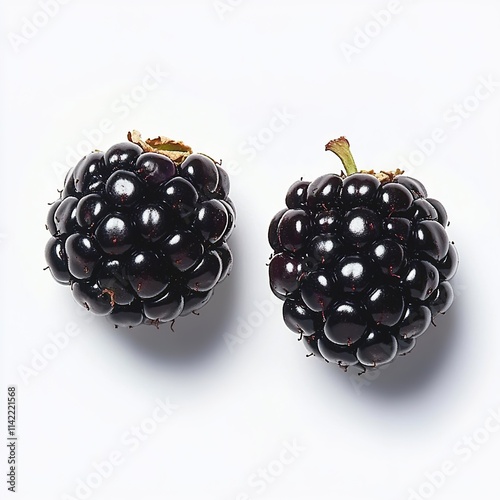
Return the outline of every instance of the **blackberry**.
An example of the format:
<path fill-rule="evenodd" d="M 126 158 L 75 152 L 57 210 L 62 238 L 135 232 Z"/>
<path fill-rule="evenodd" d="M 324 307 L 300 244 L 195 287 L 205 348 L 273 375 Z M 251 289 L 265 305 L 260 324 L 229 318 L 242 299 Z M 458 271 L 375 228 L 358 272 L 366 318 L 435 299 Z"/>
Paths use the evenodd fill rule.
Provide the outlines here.
<path fill-rule="evenodd" d="M 215 286 L 227 276 L 232 268 L 233 258 L 227 242 L 235 223 L 234 207 L 229 197 L 229 177 L 221 166 L 205 155 L 192 153 L 189 147 L 162 137 L 144 142 L 136 131 L 128 134 L 129 141 L 114 145 L 105 152 L 91 152 L 67 173 L 61 197 L 50 206 L 46 225 L 51 235 L 45 250 L 46 261 L 54 279 L 61 284 L 70 285 L 75 300 L 94 314 L 108 317 L 115 326 L 135 326 L 143 323 L 160 324 L 201 309 L 211 297 Z"/>
<path fill-rule="evenodd" d="M 453 291 L 449 281 L 457 271 L 458 255 L 454 244 L 449 241 L 446 231 L 448 220 L 445 208 L 439 201 L 428 197 L 424 186 L 417 180 L 404 175 L 402 171 L 389 172 L 357 171 L 347 140 L 342 137 L 327 144 L 326 149 L 333 152 L 342 160 L 346 173 L 322 175 L 312 182 L 301 180 L 292 184 L 286 195 L 286 207 L 274 216 L 269 227 L 268 238 L 273 251 L 269 265 L 270 286 L 275 295 L 283 301 L 283 319 L 288 328 L 300 336 L 311 354 L 336 364 L 345 370 L 352 366 L 363 371 L 389 363 L 398 356 L 409 353 L 437 315 L 447 311 L 453 300 Z"/>

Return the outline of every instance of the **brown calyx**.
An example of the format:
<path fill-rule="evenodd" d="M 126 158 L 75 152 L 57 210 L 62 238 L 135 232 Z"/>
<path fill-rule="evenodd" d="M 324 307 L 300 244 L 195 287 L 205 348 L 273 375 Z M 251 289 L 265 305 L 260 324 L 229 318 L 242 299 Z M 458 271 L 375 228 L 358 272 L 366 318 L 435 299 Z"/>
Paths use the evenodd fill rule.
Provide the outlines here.
<path fill-rule="evenodd" d="M 190 146 L 186 145 L 181 141 L 177 141 L 164 136 L 158 136 L 157 138 L 151 139 L 143 140 L 140 133 L 136 129 L 128 132 L 127 137 L 129 141 L 138 145 L 146 152 L 151 152 L 164 155 L 171 159 L 174 163 L 179 164 L 181 163 L 193 152 Z"/>
<path fill-rule="evenodd" d="M 390 182 L 393 182 L 395 177 L 404 173 L 404 171 L 398 168 L 394 171 L 384 171 L 376 172 L 373 170 L 361 170 L 358 172 L 362 173 L 369 174 L 374 176 L 383 184 Z"/>

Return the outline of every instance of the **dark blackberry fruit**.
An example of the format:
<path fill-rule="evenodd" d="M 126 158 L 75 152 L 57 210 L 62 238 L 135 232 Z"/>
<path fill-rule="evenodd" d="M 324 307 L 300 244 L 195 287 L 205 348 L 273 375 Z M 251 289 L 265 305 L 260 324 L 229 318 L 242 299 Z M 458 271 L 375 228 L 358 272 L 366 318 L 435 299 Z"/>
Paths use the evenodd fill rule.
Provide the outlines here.
<path fill-rule="evenodd" d="M 362 372 L 388 363 L 412 351 L 418 337 L 425 332 L 438 314 L 446 313 L 453 301 L 453 289 L 449 282 L 458 269 L 458 253 L 446 234 L 448 218 L 445 208 L 439 201 L 427 197 L 427 191 L 420 181 L 404 175 L 402 171 L 389 172 L 357 171 L 347 140 L 342 137 L 327 144 L 326 149 L 336 154 L 344 165 L 345 173 L 323 175 L 310 182 L 302 180 L 293 183 L 286 194 L 286 207 L 273 216 L 267 235 L 273 252 L 269 266 L 269 279 L 272 292 L 283 301 L 283 318 L 288 328 L 302 338 L 309 353 L 346 369 L 354 367 Z"/>
<path fill-rule="evenodd" d="M 227 242 L 235 223 L 235 209 L 229 197 L 229 177 L 222 167 L 203 154 L 193 154 L 189 146 L 162 137 L 144 142 L 136 131 L 128 134 L 128 141 L 113 146 L 105 152 L 91 152 L 68 172 L 60 198 L 50 205 L 46 226 L 51 236 L 44 249 L 48 268 L 57 282 L 71 286 L 75 300 L 92 313 L 107 317 L 116 326 L 136 326 L 142 323 L 158 325 L 199 310 L 209 301 L 217 284 L 229 275 L 233 262 L 233 256 Z"/>

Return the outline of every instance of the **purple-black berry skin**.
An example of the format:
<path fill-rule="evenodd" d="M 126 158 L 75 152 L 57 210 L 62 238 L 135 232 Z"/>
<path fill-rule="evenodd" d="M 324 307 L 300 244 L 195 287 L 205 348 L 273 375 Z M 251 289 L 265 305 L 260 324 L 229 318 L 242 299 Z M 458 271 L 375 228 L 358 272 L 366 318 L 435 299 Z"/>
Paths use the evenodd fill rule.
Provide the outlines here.
<path fill-rule="evenodd" d="M 309 353 L 338 365 L 346 370 L 351 366 L 363 370 L 388 364 L 397 357 L 408 354 L 436 316 L 446 312 L 453 302 L 453 289 L 448 281 L 455 275 L 458 265 L 458 254 L 446 231 L 448 216 L 442 203 L 427 196 L 427 191 L 420 181 L 403 175 L 397 175 L 380 182 L 373 174 L 355 173 L 348 176 L 329 174 L 321 176 L 312 182 L 300 181 L 293 183 L 286 194 L 286 207 L 274 216 L 269 226 L 268 237 L 273 252 L 269 266 L 270 287 L 276 296 L 283 301 L 283 319 L 288 328 L 302 337 Z"/>
<path fill-rule="evenodd" d="M 142 323 L 160 324 L 198 310 L 208 302 L 217 284 L 228 276 L 233 264 L 233 257 L 227 242 L 235 223 L 234 207 L 229 197 L 229 177 L 222 167 L 204 155 L 192 154 L 178 165 L 163 154 L 142 151 L 141 147 L 131 142 L 115 144 L 104 153 L 96 152 L 88 154 L 67 174 L 61 196 L 49 209 L 46 226 L 51 235 L 45 249 L 45 257 L 52 275 L 57 282 L 70 286 L 75 300 L 88 310 L 98 315 L 105 316 L 116 326 L 136 326 Z"/>

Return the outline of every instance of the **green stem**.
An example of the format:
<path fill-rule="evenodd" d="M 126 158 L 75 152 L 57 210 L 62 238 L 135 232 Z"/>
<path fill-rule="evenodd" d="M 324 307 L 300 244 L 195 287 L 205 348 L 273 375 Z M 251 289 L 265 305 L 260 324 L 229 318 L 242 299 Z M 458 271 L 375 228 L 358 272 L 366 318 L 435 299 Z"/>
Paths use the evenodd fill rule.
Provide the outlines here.
<path fill-rule="evenodd" d="M 325 150 L 331 151 L 337 155 L 341 160 L 345 170 L 346 174 L 349 175 L 356 173 L 358 171 L 350 149 L 348 140 L 343 136 L 337 139 L 329 141 L 327 145 L 325 146 Z"/>

